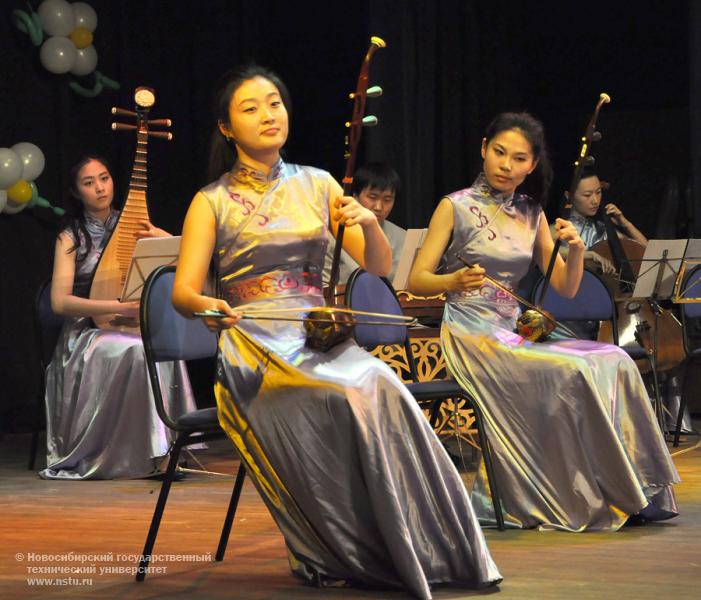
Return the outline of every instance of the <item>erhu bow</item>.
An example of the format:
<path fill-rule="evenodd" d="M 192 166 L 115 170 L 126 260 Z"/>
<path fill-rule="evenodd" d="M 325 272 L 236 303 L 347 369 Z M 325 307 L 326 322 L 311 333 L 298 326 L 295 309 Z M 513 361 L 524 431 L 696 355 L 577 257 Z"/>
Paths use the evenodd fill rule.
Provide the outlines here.
<path fill-rule="evenodd" d="M 557 323 L 551 316 L 545 316 L 542 307 L 545 296 L 549 286 L 552 273 L 562 242 L 558 238 L 554 244 L 539 297 L 536 301 L 536 306 L 523 312 L 517 322 L 517 331 L 524 337 L 533 341 L 543 341 L 555 328 Z M 561 214 L 561 218 L 568 219 L 572 208 L 572 202 L 585 167 L 593 165 L 595 160 L 591 153 L 591 146 L 593 142 L 600 141 L 602 136 L 596 129 L 596 124 L 601 107 L 605 104 L 610 102 L 611 98 L 605 93 L 601 93 L 593 114 L 581 139 L 582 143 L 579 155 L 574 164 L 574 171 L 568 193 L 565 197 Z"/>

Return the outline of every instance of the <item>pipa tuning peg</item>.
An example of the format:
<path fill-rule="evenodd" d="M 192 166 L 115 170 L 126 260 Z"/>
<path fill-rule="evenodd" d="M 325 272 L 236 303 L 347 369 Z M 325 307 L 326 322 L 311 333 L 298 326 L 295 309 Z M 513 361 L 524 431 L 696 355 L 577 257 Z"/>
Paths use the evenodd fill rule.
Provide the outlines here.
<path fill-rule="evenodd" d="M 173 137 L 172 133 L 168 132 L 148 131 L 148 136 L 163 139 L 167 139 L 165 140 L 170 141 L 174 138 Z"/>
<path fill-rule="evenodd" d="M 125 116 L 136 117 L 137 113 L 129 110 L 116 107 L 112 107 L 111 112 L 112 114 Z"/>
<path fill-rule="evenodd" d="M 173 124 L 172 123 L 171 119 L 164 118 L 162 119 L 152 119 L 147 121 L 148 124 L 151 125 L 169 127 Z"/>
<path fill-rule="evenodd" d="M 134 125 L 127 124 L 121 123 L 117 123 L 115 122 L 111 124 L 111 129 L 116 131 L 121 130 L 134 130 L 138 128 Z"/>
<path fill-rule="evenodd" d="M 382 88 L 379 86 L 373 86 L 369 88 L 368 88 L 366 92 L 366 96 L 369 97 L 373 98 L 381 96 L 383 92 Z"/>
<path fill-rule="evenodd" d="M 592 135 L 592 140 L 593 142 L 597 142 L 601 140 L 602 138 L 602 134 L 598 131 L 594 131 Z"/>

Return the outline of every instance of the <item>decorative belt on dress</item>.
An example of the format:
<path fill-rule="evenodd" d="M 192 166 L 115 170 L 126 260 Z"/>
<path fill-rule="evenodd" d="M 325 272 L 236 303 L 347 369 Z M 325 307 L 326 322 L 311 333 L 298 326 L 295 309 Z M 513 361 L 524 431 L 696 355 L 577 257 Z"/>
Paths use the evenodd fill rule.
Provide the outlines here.
<path fill-rule="evenodd" d="M 225 284 L 223 284 L 223 297 L 232 307 L 257 300 L 276 297 L 283 295 L 321 295 L 322 280 L 320 272 L 294 271 L 274 271 L 263 275 Z"/>

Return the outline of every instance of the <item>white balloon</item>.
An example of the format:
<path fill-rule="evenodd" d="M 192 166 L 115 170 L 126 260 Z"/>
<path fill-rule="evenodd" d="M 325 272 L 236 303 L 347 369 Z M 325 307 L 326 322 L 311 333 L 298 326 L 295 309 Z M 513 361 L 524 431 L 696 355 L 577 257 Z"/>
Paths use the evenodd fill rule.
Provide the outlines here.
<path fill-rule="evenodd" d="M 45 41 L 40 50 L 40 60 L 42 64 L 48 71 L 58 74 L 66 73 L 72 69 L 76 59 L 77 53 L 77 49 L 71 40 L 66 37 L 52 37 Z"/>
<path fill-rule="evenodd" d="M 5 190 L 0 190 L 0 213 L 2 212 L 6 204 L 7 200 L 7 191 Z"/>
<path fill-rule="evenodd" d="M 30 182 L 37 178 L 43 171 L 45 164 L 45 158 L 43 152 L 34 144 L 27 142 L 21 142 L 12 146 L 11 150 L 15 152 L 21 159 L 23 164 L 23 169 L 21 178 Z"/>
<path fill-rule="evenodd" d="M 93 8 L 89 4 L 82 2 L 76 2 L 72 4 L 74 17 L 75 21 L 74 22 L 75 27 L 82 27 L 92 32 L 97 28 L 97 15 Z"/>
<path fill-rule="evenodd" d="M 98 56 L 93 44 L 82 49 L 77 49 L 76 57 L 71 73 L 79 76 L 86 75 L 94 71 L 98 61 Z"/>
<path fill-rule="evenodd" d="M 8 202 L 3 209 L 3 213 L 8 214 L 15 214 L 21 211 L 26 207 L 28 203 L 16 204 L 10 203 Z"/>
<path fill-rule="evenodd" d="M 67 36 L 72 32 L 75 27 L 75 20 L 73 8 L 71 4 L 65 0 L 44 0 L 37 10 L 43 30 L 51 36 Z"/>
<path fill-rule="evenodd" d="M 22 176 L 23 165 L 22 160 L 18 154 L 9 148 L 0 148 L 0 189 L 7 189 L 16 183 Z"/>

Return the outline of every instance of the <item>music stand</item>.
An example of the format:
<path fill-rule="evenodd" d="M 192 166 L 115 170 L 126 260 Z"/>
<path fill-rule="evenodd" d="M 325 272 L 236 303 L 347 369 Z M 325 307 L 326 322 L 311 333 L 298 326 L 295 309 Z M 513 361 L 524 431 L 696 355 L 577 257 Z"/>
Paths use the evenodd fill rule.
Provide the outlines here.
<path fill-rule="evenodd" d="M 685 255 L 675 285 L 672 301 L 677 304 L 686 304 L 701 303 L 701 296 L 690 296 L 690 291 L 701 282 L 701 269 L 685 283 L 687 270 L 701 264 L 701 239 L 689 239 Z M 682 398 L 679 403 L 673 442 L 674 447 L 679 446 L 679 440 L 683 425 L 687 390 L 685 381 Z M 692 351 L 688 344 L 686 318 L 688 318 L 688 309 L 681 307 L 682 314 L 682 320 L 684 328 L 684 348 L 687 355 L 687 360 L 692 360 Z M 693 431 L 693 427 L 690 422 L 690 429 L 692 434 L 699 434 Z M 685 380 L 688 375 L 688 370 L 685 374 Z"/>
<path fill-rule="evenodd" d="M 409 229 L 406 233 L 403 246 L 399 258 L 395 275 L 392 284 L 395 290 L 405 290 L 407 287 L 409 275 L 414 262 L 427 233 L 427 229 Z"/>
<path fill-rule="evenodd" d="M 687 269 L 691 266 L 701 264 L 701 239 L 689 239 L 686 251 L 677 279 L 675 283 L 672 301 L 679 304 L 686 303 L 694 303 L 701 302 L 701 297 L 691 297 L 687 295 L 688 290 L 698 283 L 698 279 L 687 282 L 686 288 L 680 289 L 684 281 Z"/>
<path fill-rule="evenodd" d="M 647 244 L 633 292 L 632 298 L 648 301 L 655 320 L 651 347 L 647 347 L 639 340 L 650 358 L 655 389 L 659 390 L 657 378 L 659 317 L 663 311 L 659 301 L 668 300 L 672 298 L 688 243 L 686 238 L 676 240 L 650 240 Z M 655 413 L 663 434 L 666 428 L 660 397 L 658 396 L 655 403 Z"/>
<path fill-rule="evenodd" d="M 122 292 L 120 301 L 139 300 L 146 280 L 152 271 L 162 265 L 177 265 L 181 236 L 172 236 L 174 237 L 142 238 L 137 241 Z"/>

